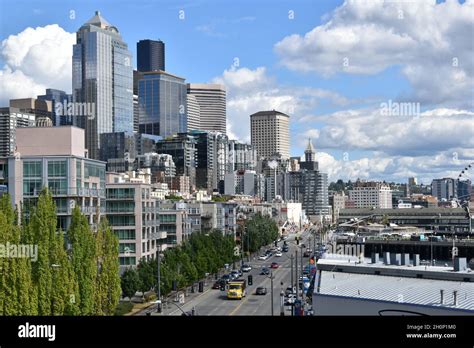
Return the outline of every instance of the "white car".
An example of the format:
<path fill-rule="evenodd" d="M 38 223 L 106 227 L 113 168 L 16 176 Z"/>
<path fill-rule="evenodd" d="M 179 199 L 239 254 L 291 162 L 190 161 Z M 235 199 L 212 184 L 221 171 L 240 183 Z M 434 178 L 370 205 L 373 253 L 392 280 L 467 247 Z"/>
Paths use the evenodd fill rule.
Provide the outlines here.
<path fill-rule="evenodd" d="M 282 253 L 279 251 L 274 255 L 277 257 L 282 257 Z"/>
<path fill-rule="evenodd" d="M 277 248 L 277 251 L 281 252 L 282 250 L 282 249 L 279 245 Z"/>
<path fill-rule="evenodd" d="M 241 269 L 243 272 L 250 272 L 252 268 L 250 265 L 243 265 Z"/>
<path fill-rule="evenodd" d="M 268 259 L 268 255 L 262 255 L 258 257 L 259 260 L 263 260 L 264 261 Z"/>

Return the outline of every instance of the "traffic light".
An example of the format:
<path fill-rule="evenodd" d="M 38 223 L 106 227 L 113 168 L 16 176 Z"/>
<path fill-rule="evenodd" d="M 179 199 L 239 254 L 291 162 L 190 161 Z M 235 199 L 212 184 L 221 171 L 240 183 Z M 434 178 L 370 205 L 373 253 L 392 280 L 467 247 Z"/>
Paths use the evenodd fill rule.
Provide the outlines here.
<path fill-rule="evenodd" d="M 274 246 L 277 247 L 277 241 L 274 241 Z"/>
<path fill-rule="evenodd" d="M 201 281 L 199 283 L 199 292 L 202 293 L 204 288 L 204 283 L 205 282 Z"/>
<path fill-rule="evenodd" d="M 297 245 L 299 245 L 299 238 L 297 237 L 295 237 Z"/>
<path fill-rule="evenodd" d="M 177 290 L 177 281 L 175 280 L 173 280 L 172 285 L 172 290 L 175 291 Z"/>
<path fill-rule="evenodd" d="M 252 285 L 253 283 L 253 276 L 252 275 L 248 275 L 248 285 Z"/>

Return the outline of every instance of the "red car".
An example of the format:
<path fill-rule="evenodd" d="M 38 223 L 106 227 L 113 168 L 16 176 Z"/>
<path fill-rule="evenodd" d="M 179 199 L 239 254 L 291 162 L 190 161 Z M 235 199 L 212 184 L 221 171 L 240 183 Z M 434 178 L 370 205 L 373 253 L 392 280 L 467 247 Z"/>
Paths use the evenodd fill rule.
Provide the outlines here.
<path fill-rule="evenodd" d="M 279 264 L 277 262 L 273 262 L 270 267 L 273 269 L 275 269 L 279 267 Z"/>

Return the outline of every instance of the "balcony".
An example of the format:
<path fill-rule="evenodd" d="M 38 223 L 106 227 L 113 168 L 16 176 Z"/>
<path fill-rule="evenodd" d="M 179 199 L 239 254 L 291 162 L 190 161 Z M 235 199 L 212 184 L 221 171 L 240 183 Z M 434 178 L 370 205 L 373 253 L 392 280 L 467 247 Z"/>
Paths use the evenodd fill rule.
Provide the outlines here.
<path fill-rule="evenodd" d="M 150 234 L 150 238 L 151 240 L 155 240 L 166 239 L 167 237 L 167 232 L 165 231 L 158 231 L 160 232 L 155 232 Z"/>
<path fill-rule="evenodd" d="M 90 206 L 82 206 L 80 209 L 82 213 L 87 214 L 93 214 L 97 212 L 97 209 L 98 207 Z M 105 214 L 106 212 L 106 208 L 103 206 L 99 207 L 99 208 L 100 214 Z M 72 210 L 71 211 L 72 213 Z"/>
<path fill-rule="evenodd" d="M 142 208 L 142 212 L 145 213 L 159 213 L 160 209 L 159 210 L 159 206 L 155 206 L 153 207 L 146 207 Z"/>

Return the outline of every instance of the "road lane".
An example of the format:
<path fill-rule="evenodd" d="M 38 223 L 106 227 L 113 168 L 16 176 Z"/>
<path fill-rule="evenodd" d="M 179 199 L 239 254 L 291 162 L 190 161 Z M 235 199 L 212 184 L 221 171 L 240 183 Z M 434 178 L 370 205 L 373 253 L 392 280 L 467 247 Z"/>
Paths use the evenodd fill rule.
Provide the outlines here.
<path fill-rule="evenodd" d="M 194 308 L 197 315 L 271 315 L 271 282 L 268 276 L 259 275 L 262 267 L 269 267 L 272 262 L 278 262 L 280 266 L 278 269 L 273 269 L 274 281 L 274 315 L 280 315 L 280 291 L 290 285 L 291 276 L 290 273 L 290 256 L 297 248 L 300 252 L 302 250 L 294 244 L 294 234 L 288 238 L 289 252 L 283 254 L 282 258 L 274 255 L 265 261 L 254 259 L 250 262 L 244 262 L 252 266 L 251 272 L 244 273 L 242 278 L 247 280 L 250 273 L 253 277 L 253 285 L 247 285 L 247 296 L 241 300 L 228 300 L 226 296 L 226 292 L 214 289 L 209 289 L 200 295 L 189 300 L 184 304 L 179 305 L 185 312 L 190 311 Z M 164 311 L 163 315 L 181 315 L 183 312 L 174 305 L 170 304 Z M 258 286 L 263 286 L 267 288 L 267 295 L 255 295 L 255 291 Z M 309 230 L 299 234 L 302 238 L 302 243 L 307 243 L 307 238 L 309 235 Z M 291 312 L 285 308 L 285 315 L 291 315 Z M 298 264 L 300 269 L 300 255 L 299 253 L 298 258 Z M 283 242 L 278 244 L 282 246 Z M 306 257 L 305 264 L 308 260 Z"/>

